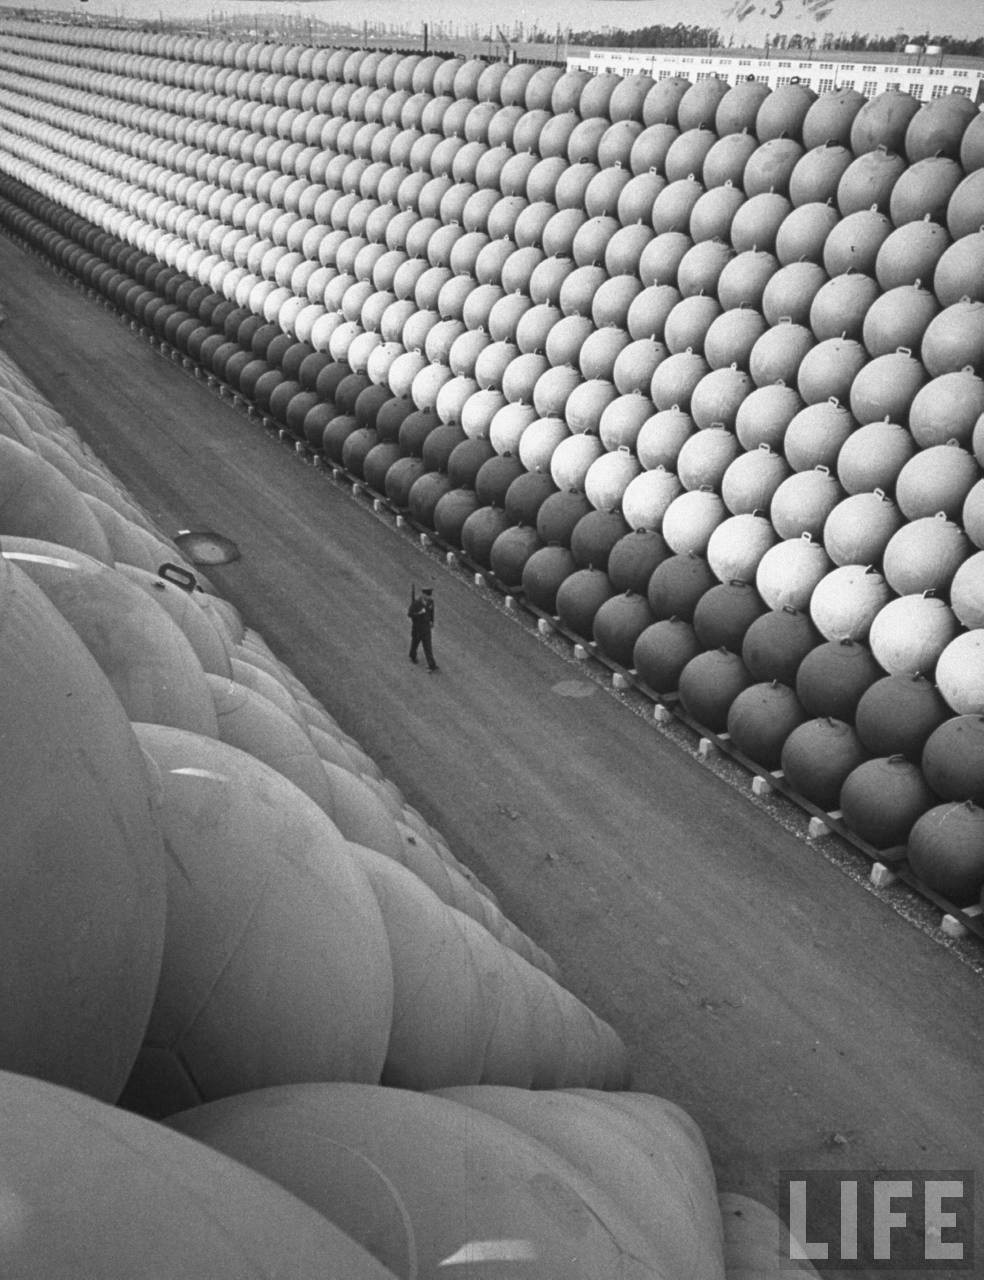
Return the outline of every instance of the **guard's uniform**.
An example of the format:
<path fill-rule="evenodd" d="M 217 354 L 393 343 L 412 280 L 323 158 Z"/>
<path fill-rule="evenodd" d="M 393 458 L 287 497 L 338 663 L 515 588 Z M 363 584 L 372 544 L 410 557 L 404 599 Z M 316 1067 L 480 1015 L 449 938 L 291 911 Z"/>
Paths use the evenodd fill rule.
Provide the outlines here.
<path fill-rule="evenodd" d="M 434 603 L 431 595 L 425 594 L 419 597 L 414 597 L 408 610 L 408 616 L 411 620 L 411 642 L 409 657 L 412 662 L 417 662 L 418 648 L 422 646 L 428 667 L 432 671 L 436 669 L 436 663 L 433 656 L 431 635 L 435 614 Z"/>

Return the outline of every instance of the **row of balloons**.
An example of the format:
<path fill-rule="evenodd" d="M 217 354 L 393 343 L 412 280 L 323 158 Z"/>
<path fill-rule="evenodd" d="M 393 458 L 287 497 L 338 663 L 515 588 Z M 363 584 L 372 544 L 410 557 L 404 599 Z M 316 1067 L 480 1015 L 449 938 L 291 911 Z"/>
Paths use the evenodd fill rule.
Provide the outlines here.
<path fill-rule="evenodd" d="M 980 596 L 980 558 L 954 523 L 933 519 L 937 510 L 962 521 L 979 546 L 980 468 L 967 449 L 944 447 L 941 431 L 958 445 L 970 443 L 981 381 L 963 361 L 980 362 L 979 309 L 973 300 L 953 301 L 937 315 L 886 292 L 878 326 L 870 320 L 882 299 L 875 276 L 891 222 L 877 210 L 856 209 L 844 181 L 855 171 L 861 187 L 873 190 L 890 211 L 901 183 L 922 166 L 942 160 L 957 171 L 974 112 L 963 98 L 920 107 L 905 95 L 833 96 L 824 127 L 838 136 L 809 152 L 788 133 L 767 128 L 720 137 L 707 124 L 757 120 L 774 102 L 761 86 L 653 86 L 639 102 L 673 102 L 675 125 L 659 162 L 670 180 L 652 200 L 652 227 L 611 274 L 596 261 L 603 245 L 606 266 L 619 235 L 636 232 L 628 217 L 621 228 L 602 202 L 617 193 L 620 205 L 629 185 L 627 173 L 590 203 L 597 183 L 612 170 L 567 151 L 581 161 L 584 209 L 566 201 L 563 209 L 501 189 L 508 165 L 472 194 L 488 196 L 484 226 L 505 206 L 504 236 L 442 220 L 444 201 L 455 191 L 448 174 L 431 172 L 440 141 L 414 160 L 414 149 L 427 136 L 408 121 L 420 119 L 436 100 L 416 104 L 421 116 L 404 117 L 414 98 L 397 92 L 402 124 L 414 135 L 405 172 L 392 135 L 376 166 L 398 176 L 397 203 L 380 203 L 364 186 L 368 157 L 354 179 L 345 177 L 359 158 L 339 151 L 339 188 L 318 190 L 311 217 L 254 199 L 256 234 L 232 224 L 249 196 L 220 188 L 194 196 L 202 222 L 184 229 L 213 253 L 198 263 L 199 278 L 470 439 L 488 439 L 499 457 L 517 456 L 530 472 L 547 469 L 557 489 L 582 491 L 599 516 L 619 510 L 621 518 L 593 521 L 584 512 L 581 538 L 571 538 L 573 562 L 555 555 L 530 534 L 517 535 L 489 487 L 491 457 L 475 492 L 492 496 L 460 524 L 464 547 L 581 633 L 594 636 L 610 656 L 638 669 L 660 692 L 667 683 L 686 686 L 678 649 L 668 664 L 649 578 L 633 585 L 645 589 L 645 601 L 612 600 L 606 572 L 613 535 L 652 531 L 662 543 L 649 543 L 653 579 L 654 556 L 705 555 L 722 586 L 753 581 L 755 608 L 809 613 L 827 641 L 869 642 L 882 673 L 931 673 L 935 669 L 946 701 L 962 714 L 978 710 L 980 650 L 974 633 L 957 634 L 959 622 L 974 626 Z M 700 160 L 705 169 L 723 144 L 736 150 L 743 179 L 761 151 L 770 191 L 753 188 L 749 208 L 756 199 L 781 203 L 773 242 L 759 225 L 746 249 L 734 230 L 741 208 L 733 207 L 729 244 L 687 235 L 657 218 L 660 202 L 682 186 L 691 230 L 702 184 L 671 169 L 675 150 L 686 150 L 680 173 Z M 760 281 L 755 299 L 766 311 L 766 292 L 780 274 L 762 239 L 779 251 L 779 233 L 795 215 L 823 212 L 811 244 L 802 226 L 794 240 L 801 257 L 783 264 L 810 298 L 809 313 L 781 325 L 749 304 L 756 285 L 744 279 L 739 297 L 722 293 L 726 272 L 751 255 Z M 301 426 L 314 443 L 354 465 L 358 427 L 379 430 L 337 413 L 330 440 L 317 389 L 287 382 L 273 394 L 296 417 L 298 399 L 314 420 Z M 416 480 L 407 497 L 414 514 L 438 525 L 441 501 L 450 497 L 445 485 L 393 463 L 393 474 Z M 706 620 L 721 602 L 710 594 L 692 637 L 699 647 L 741 647 L 742 634 Z M 785 104 L 784 127 L 807 137 L 811 113 L 827 104 L 802 90 Z M 910 183 L 916 205 L 897 217 L 900 232 L 942 191 L 947 202 L 962 184 Z M 137 201 L 130 216 L 165 224 L 179 205 L 165 194 Z M 916 332 L 926 369 L 909 352 L 892 350 L 898 315 Z M 617 101 L 618 79 L 581 85 L 578 104 Z M 580 134 L 596 160 L 615 125 L 593 113 L 594 135 Z M 577 111 L 539 122 L 541 141 L 555 121 L 570 145 L 580 129 Z M 462 118 L 466 135 L 480 105 L 490 130 L 506 108 L 495 102 L 471 103 Z M 370 96 L 331 89 L 356 126 Z M 540 204 L 553 211 L 517 245 L 520 218 Z M 445 287 L 461 284 L 461 318 L 449 316 Z M 956 587 L 955 610 L 920 593 Z M 651 247 L 662 261 L 648 285 L 642 257 Z M 579 214 L 554 236 L 548 256 L 535 237 L 546 241 L 558 219 Z M 794 178 L 809 160 L 796 206 L 774 187 L 794 194 Z M 646 134 L 644 121 L 621 119 L 635 144 Z M 422 206 L 429 184 L 444 179 L 435 207 Z M 909 169 L 897 155 L 885 169 L 888 142 L 915 160 Z M 873 234 L 860 236 L 852 220 L 881 219 Z M 286 173 L 280 199 L 305 197 Z M 513 105 L 510 141 L 530 112 Z M 749 753 L 761 763 L 777 753 L 757 742 Z M 555 278 L 537 293 L 536 271 L 550 267 Z M 313 307 L 324 313 L 300 334 L 300 320 Z M 476 316 L 475 297 L 492 290 L 491 304 Z M 747 195 L 716 171 L 720 191 Z M 899 289 L 918 291 L 912 263 Z M 58 168 L 42 148 L 24 156 Z M 692 437 L 679 442 L 679 420 L 689 418 Z M 674 236 L 687 244 L 671 269 Z M 363 325 L 378 296 L 377 327 Z M 881 415 L 908 425 L 886 432 Z M 158 250 L 159 242 L 136 235 L 141 248 Z M 454 260 L 470 234 L 476 248 Z M 96 146 L 91 158 L 104 160 L 112 149 Z M 896 491 L 898 509 L 876 491 Z M 802 268 L 815 267 L 805 291 Z M 71 135 L 61 134 L 61 148 L 71 151 Z"/>
<path fill-rule="evenodd" d="M 621 1091 L 623 1058 L 610 1031 L 586 1012 L 572 1022 L 535 982 L 526 996 L 535 1025 L 501 992 L 494 1018 L 483 1025 L 478 988 L 454 1009 L 449 987 L 465 992 L 468 970 L 509 982 L 523 970 L 546 978 L 552 962 L 501 915 L 493 900 L 227 601 L 197 574 L 10 358 L 0 356 L 0 594 L 4 602 L 3 667 L 4 770 L 18 784 L 3 790 L 7 903 L 2 948 L 14 980 L 5 986 L 0 1108 L 12 1157 L 5 1184 L 17 1210 L 0 1242 L 6 1272 L 69 1277 L 80 1266 L 116 1278 L 153 1265 L 156 1275 L 240 1276 L 244 1256 L 259 1275 L 391 1277 L 435 1276 L 466 1262 L 475 1274 L 679 1276 L 724 1280 L 752 1265 L 775 1275 L 791 1240 L 770 1209 L 742 1195 L 718 1194 L 709 1155 L 694 1121 L 660 1097 Z M 400 850 L 380 838 L 397 812 L 406 832 Z M 395 1066 L 401 1040 L 425 1075 Z M 520 1055 L 532 1068 L 540 1077 L 513 1084 Z M 412 1007 L 390 960 L 424 1002 Z M 578 1259 L 570 1259 L 571 1213 L 578 1219 Z M 50 809 L 51 770 L 59 772 L 59 806 Z M 345 1013 L 346 999 L 358 1002 L 357 1037 Z M 436 956 L 450 950 L 454 964 L 435 970 Z M 27 874 L 43 853 L 46 875 Z M 180 1054 L 165 1048 L 180 1033 Z"/>

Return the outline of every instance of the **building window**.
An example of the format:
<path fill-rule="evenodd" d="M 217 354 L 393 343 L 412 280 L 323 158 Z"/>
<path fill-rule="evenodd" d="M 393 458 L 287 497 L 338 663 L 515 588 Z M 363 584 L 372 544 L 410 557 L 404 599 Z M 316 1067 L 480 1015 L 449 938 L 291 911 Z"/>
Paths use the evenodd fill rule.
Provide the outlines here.
<path fill-rule="evenodd" d="M 885 91 L 896 92 L 901 91 L 901 84 L 898 80 L 893 82 L 890 82 L 885 85 Z"/>
<path fill-rule="evenodd" d="M 984 73 L 969 68 L 934 65 L 863 64 L 850 62 L 826 62 L 751 58 L 731 59 L 725 56 L 682 55 L 663 58 L 610 49 L 594 51 L 578 59 L 568 59 L 568 65 L 581 67 L 593 73 L 613 69 L 623 75 L 631 74 L 633 69 L 644 69 L 659 81 L 681 75 L 704 80 L 715 75 L 725 84 L 754 79 L 772 88 L 788 85 L 799 71 L 800 81 L 823 93 L 854 88 L 862 90 L 868 98 L 883 91 L 903 89 L 920 102 L 941 98 L 949 93 L 958 93 L 973 100 L 976 94 L 984 99 Z"/>

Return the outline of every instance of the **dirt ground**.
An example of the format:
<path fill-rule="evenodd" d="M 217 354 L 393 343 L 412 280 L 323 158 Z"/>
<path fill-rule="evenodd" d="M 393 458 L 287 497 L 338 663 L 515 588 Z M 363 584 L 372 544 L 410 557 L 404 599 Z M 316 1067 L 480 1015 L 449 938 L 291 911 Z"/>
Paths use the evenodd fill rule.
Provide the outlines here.
<path fill-rule="evenodd" d="M 671 1098 L 696 1117 L 712 1153 L 721 1187 L 773 1203 L 783 1169 L 974 1169 L 981 1147 L 982 977 L 972 963 L 905 918 L 762 804 L 617 699 L 596 678 L 515 620 L 466 574 L 427 550 L 174 364 L 39 260 L 0 236 L 0 342 L 169 535 L 188 529 L 213 529 L 238 543 L 240 560 L 207 570 L 210 578 L 489 886 L 511 916 L 557 959 L 569 986 L 618 1029 L 630 1047 L 636 1087 Z M 435 586 L 437 675 L 408 664 L 406 607 L 412 580 Z"/>

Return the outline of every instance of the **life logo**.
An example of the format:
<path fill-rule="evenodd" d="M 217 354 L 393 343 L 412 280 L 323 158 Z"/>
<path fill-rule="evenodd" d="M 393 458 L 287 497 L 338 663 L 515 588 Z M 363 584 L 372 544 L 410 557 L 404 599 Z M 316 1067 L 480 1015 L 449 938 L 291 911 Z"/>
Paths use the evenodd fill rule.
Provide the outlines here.
<path fill-rule="evenodd" d="M 780 1245 L 783 1264 L 793 1270 L 806 1259 L 824 1270 L 885 1270 L 895 1274 L 910 1271 L 923 1273 L 936 1271 L 967 1272 L 974 1270 L 974 1173 L 966 1170 L 783 1170 L 779 1180 L 779 1215 L 790 1234 Z"/>

